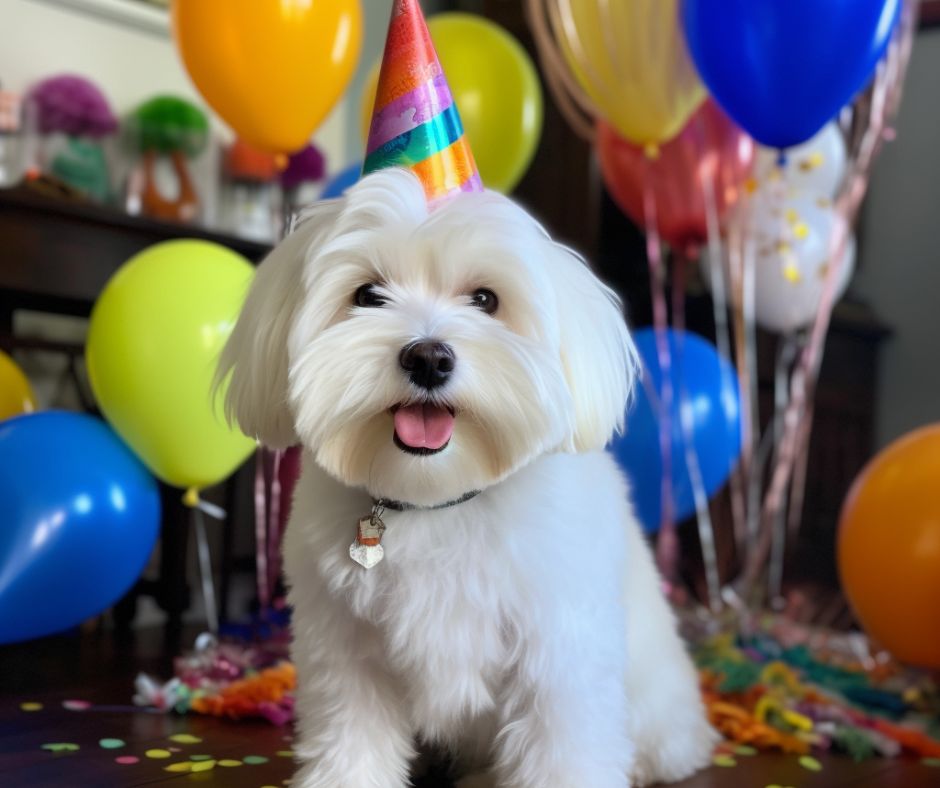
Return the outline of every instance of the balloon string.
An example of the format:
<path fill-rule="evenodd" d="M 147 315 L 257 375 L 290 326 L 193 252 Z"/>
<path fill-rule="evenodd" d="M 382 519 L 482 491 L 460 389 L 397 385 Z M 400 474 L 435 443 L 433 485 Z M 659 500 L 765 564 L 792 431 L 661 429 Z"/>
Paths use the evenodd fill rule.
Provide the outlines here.
<path fill-rule="evenodd" d="M 749 299 L 744 295 L 747 288 L 744 274 L 748 252 L 745 231 L 749 222 L 749 207 L 745 201 L 738 209 L 738 220 L 729 227 L 728 266 L 729 302 L 732 310 L 735 366 L 737 372 L 741 406 L 741 444 L 740 475 L 743 485 L 742 498 L 755 472 L 754 463 L 759 436 L 753 427 L 757 405 L 752 396 L 750 358 L 751 354 L 748 347 L 749 326 L 748 322 L 751 317 L 746 310 Z M 750 521 L 753 505 L 749 498 L 743 498 L 744 518 L 744 541 L 739 546 L 739 554 L 742 561 L 751 548 L 752 538 Z M 727 587 L 725 597 L 736 599 L 740 598 Z"/>
<path fill-rule="evenodd" d="M 676 261 L 673 278 L 673 319 L 677 348 L 677 362 L 679 386 L 679 411 L 685 462 L 691 485 L 696 512 L 696 520 L 705 573 L 707 596 L 706 605 L 715 613 L 721 608 L 720 582 L 713 524 L 710 514 L 708 497 L 705 488 L 694 440 L 694 410 L 683 373 L 685 326 L 685 282 L 688 260 L 679 257 Z"/>
<path fill-rule="evenodd" d="M 720 355 L 729 360 L 733 359 L 730 327 L 728 317 L 728 303 L 724 261 L 714 179 L 711 169 L 706 168 L 702 178 L 708 245 L 708 274 L 711 286 L 713 313 L 716 335 L 716 342 Z M 746 538 L 746 504 L 744 496 L 743 466 L 732 458 L 728 469 L 729 485 L 735 543 L 738 554 L 743 555 Z M 722 365 L 721 372 L 722 409 L 739 399 L 736 390 L 735 372 L 733 368 Z M 747 440 L 748 430 L 742 425 L 740 436 L 742 452 Z M 745 413 L 740 412 L 735 416 L 740 420 Z"/>
<path fill-rule="evenodd" d="M 209 631 L 216 635 L 219 630 L 219 620 L 210 550 L 202 508 L 196 505 L 192 509 L 196 538 L 203 598 Z"/>
<path fill-rule="evenodd" d="M 595 135 L 593 117 L 599 116 L 596 108 L 568 71 L 563 54 L 556 48 L 548 17 L 550 13 L 545 0 L 527 0 L 525 8 L 528 21 L 539 53 L 547 83 L 555 98 L 557 105 L 567 121 L 579 136 L 592 143 Z M 558 20 L 553 18 L 553 25 Z"/>
<path fill-rule="evenodd" d="M 660 373 L 660 389 L 658 393 L 658 420 L 662 475 L 661 480 L 661 506 L 660 529 L 657 544 L 657 559 L 660 571 L 668 585 L 677 581 L 679 548 L 675 521 L 672 486 L 672 464 L 671 451 L 672 437 L 671 424 L 674 395 L 671 377 L 671 357 L 668 338 L 668 312 L 665 295 L 665 275 L 661 241 L 658 229 L 654 194 L 649 186 L 651 162 L 647 160 L 645 165 L 647 169 L 643 198 L 646 229 L 646 245 L 651 284 L 651 292 L 658 366 Z"/>
<path fill-rule="evenodd" d="M 797 544 L 801 524 L 807 477 L 810 442 L 814 420 L 813 391 L 808 393 L 806 413 L 802 423 L 797 452 L 798 459 L 791 485 L 790 498 L 790 509 L 787 527 L 789 544 Z"/>
<path fill-rule="evenodd" d="M 264 612 L 269 608 L 270 600 L 268 594 L 268 581 L 267 512 L 265 466 L 266 449 L 259 446 L 256 452 L 255 465 L 254 499 L 255 509 L 256 572 L 257 590 L 260 610 Z"/>
<path fill-rule="evenodd" d="M 784 421 L 783 416 L 788 405 L 790 368 L 799 352 L 799 341 L 794 333 L 789 333 L 782 340 L 778 354 L 774 379 L 774 415 L 772 425 L 773 442 L 775 446 L 781 446 Z M 779 607 L 782 600 L 783 575 L 787 540 L 786 519 L 787 509 L 785 496 L 778 509 L 773 513 L 771 550 L 768 571 L 768 597 L 772 606 Z"/>
<path fill-rule="evenodd" d="M 273 601 L 277 582 L 280 572 L 281 518 L 281 482 L 280 478 L 281 462 L 285 452 L 281 450 L 273 450 L 272 471 L 270 491 L 268 554 L 268 601 Z"/>
<path fill-rule="evenodd" d="M 749 455 L 757 452 L 761 435 L 759 380 L 757 345 L 755 268 L 756 264 L 756 243 L 752 232 L 748 231 L 745 235 L 743 243 L 741 296 L 743 305 L 742 340 L 748 410 Z M 754 549 L 759 530 L 760 499 L 756 501 L 749 501 L 747 512 L 748 554 Z M 746 221 L 750 224 L 751 216 L 749 210 L 746 214 Z M 752 468 L 751 473 L 763 473 L 759 468 Z"/>

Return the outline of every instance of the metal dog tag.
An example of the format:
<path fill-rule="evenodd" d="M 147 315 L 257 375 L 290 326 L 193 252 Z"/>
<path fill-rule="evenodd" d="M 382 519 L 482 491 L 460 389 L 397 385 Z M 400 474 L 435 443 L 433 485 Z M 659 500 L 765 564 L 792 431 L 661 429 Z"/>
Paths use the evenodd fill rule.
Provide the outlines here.
<path fill-rule="evenodd" d="M 381 517 L 377 507 L 372 512 L 359 520 L 356 539 L 350 546 L 349 551 L 350 557 L 364 568 L 369 569 L 381 562 L 384 557 L 384 549 L 380 542 L 386 527 Z"/>

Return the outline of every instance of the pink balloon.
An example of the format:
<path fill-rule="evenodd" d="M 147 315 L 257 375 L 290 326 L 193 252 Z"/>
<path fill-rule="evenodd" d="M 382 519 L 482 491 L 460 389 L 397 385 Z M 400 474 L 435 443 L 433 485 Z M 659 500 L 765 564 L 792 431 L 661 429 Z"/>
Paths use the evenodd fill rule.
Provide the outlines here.
<path fill-rule="evenodd" d="M 755 157 L 755 145 L 749 136 L 729 119 L 712 100 L 707 99 L 679 134 L 650 155 L 643 149 L 620 138 L 614 129 L 603 120 L 597 123 L 597 148 L 601 170 L 609 192 L 621 209 L 642 229 L 647 226 L 643 197 L 648 194 L 654 201 L 657 227 L 661 238 L 683 253 L 691 254 L 707 240 L 706 185 L 714 182 L 715 203 L 719 221 L 737 199 L 751 172 Z"/>

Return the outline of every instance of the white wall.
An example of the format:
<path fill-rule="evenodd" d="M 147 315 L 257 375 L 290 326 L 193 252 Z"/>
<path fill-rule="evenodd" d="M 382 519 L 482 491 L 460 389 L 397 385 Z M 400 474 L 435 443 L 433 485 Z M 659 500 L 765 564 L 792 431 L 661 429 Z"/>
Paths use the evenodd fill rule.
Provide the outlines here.
<path fill-rule="evenodd" d="M 39 79 L 60 72 L 78 73 L 95 81 L 104 90 L 117 114 L 124 114 L 145 98 L 163 92 L 178 94 L 204 105 L 191 83 L 176 54 L 166 26 L 161 30 L 148 30 L 142 25 L 126 24 L 106 16 L 80 10 L 83 5 L 95 6 L 95 0 L 0 0 L 0 81 L 8 88 L 23 91 Z M 361 86 L 365 74 L 381 53 L 391 5 L 390 0 L 362 0 L 365 17 L 365 35 L 360 70 L 345 100 L 338 105 L 315 136 L 315 141 L 328 154 L 330 171 L 338 171 L 346 164 L 362 157 L 358 117 Z M 103 7 L 130 4 L 129 0 L 96 0 Z M 217 118 L 216 126 L 225 137 L 231 134 Z M 425 3 L 429 12 L 438 3 Z M 155 11 L 148 18 L 160 15 Z"/>
<path fill-rule="evenodd" d="M 852 293 L 867 301 L 878 315 L 895 333 L 882 347 L 878 392 L 877 440 L 882 446 L 915 427 L 940 420 L 940 103 L 937 99 L 937 81 L 940 74 L 940 30 L 920 33 L 916 42 L 897 126 L 897 139 L 885 147 L 875 166 L 860 232 L 860 270 L 852 284 Z"/>

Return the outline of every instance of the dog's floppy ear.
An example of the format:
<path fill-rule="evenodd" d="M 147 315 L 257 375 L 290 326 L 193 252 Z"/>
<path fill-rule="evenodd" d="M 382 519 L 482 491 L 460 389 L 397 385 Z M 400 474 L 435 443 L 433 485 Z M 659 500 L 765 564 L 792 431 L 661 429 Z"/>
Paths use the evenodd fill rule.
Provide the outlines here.
<path fill-rule="evenodd" d="M 230 422 L 235 421 L 244 433 L 273 448 L 282 448 L 298 443 L 288 402 L 288 336 L 304 290 L 303 273 L 305 263 L 328 215 L 331 219 L 336 212 L 325 202 L 323 211 L 317 206 L 301 224 L 267 256 L 258 269 L 237 322 L 222 352 L 216 375 L 216 391 L 230 377 L 225 399 L 225 414 Z"/>
<path fill-rule="evenodd" d="M 554 281 L 558 310 L 562 362 L 574 409 L 573 427 L 566 446 L 569 451 L 585 451 L 602 449 L 617 430 L 622 429 L 626 406 L 632 390 L 638 367 L 638 356 L 626 326 L 619 297 L 593 274 L 584 260 L 567 248 L 553 243 L 554 252 L 550 267 Z"/>

